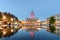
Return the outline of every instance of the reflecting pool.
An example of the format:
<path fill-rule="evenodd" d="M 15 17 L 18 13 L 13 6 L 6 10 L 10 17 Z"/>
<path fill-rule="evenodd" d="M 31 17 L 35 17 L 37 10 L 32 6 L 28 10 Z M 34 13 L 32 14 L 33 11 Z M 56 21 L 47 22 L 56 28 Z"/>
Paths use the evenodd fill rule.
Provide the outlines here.
<path fill-rule="evenodd" d="M 11 36 L 11 34 L 6 36 L 7 37 L 0 37 L 0 40 L 60 40 L 60 36 L 53 33 L 49 32 L 45 29 L 44 28 L 41 28 L 37 29 L 26 29 L 20 30 L 20 28 L 17 32 L 13 32 Z"/>

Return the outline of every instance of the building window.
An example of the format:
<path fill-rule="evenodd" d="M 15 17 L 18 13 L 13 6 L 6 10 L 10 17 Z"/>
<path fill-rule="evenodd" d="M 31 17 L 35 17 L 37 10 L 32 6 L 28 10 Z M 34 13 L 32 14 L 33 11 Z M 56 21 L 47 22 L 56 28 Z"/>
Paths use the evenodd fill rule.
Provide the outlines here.
<path fill-rule="evenodd" d="M 57 20 L 58 21 L 60 21 L 59 17 Z"/>

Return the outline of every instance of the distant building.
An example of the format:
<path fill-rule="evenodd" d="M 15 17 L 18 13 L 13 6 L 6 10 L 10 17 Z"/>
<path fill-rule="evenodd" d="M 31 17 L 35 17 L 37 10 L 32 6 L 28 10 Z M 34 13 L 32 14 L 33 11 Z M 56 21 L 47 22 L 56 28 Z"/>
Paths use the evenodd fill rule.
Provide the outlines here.
<path fill-rule="evenodd" d="M 47 26 L 47 21 L 41 21 L 40 24 L 41 28 L 47 28 L 48 24 Z"/>
<path fill-rule="evenodd" d="M 60 14 L 58 14 L 54 15 L 54 16 L 56 20 L 56 21 L 60 21 Z"/>
<path fill-rule="evenodd" d="M 2 26 L 0 27 L 9 27 L 7 26 L 8 24 L 10 28 L 11 26 L 10 25 L 14 24 L 19 21 L 17 17 L 12 14 L 5 12 L 0 12 L 0 22 L 2 23 L 0 23 Z M 1 19 L 2 19 L 2 20 L 1 21 Z M 13 27 L 13 26 L 12 25 L 12 27 Z"/>
<path fill-rule="evenodd" d="M 32 27 L 34 27 L 32 26 L 36 27 L 40 25 L 40 21 L 37 17 L 36 19 L 35 15 L 33 11 L 30 13 L 30 18 L 26 18 L 26 25 Z"/>
<path fill-rule="evenodd" d="M 57 15 L 53 15 L 56 20 L 55 24 L 58 25 L 56 24 L 60 24 L 60 14 L 55 14 Z M 49 21 L 50 17 L 48 18 L 47 19 L 47 23 L 49 23 Z"/>

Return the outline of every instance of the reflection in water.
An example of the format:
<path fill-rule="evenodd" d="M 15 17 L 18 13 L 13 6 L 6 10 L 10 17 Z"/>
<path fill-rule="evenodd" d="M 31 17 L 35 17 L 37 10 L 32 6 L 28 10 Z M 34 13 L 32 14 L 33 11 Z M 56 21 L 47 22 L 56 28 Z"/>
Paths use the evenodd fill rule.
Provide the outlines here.
<path fill-rule="evenodd" d="M 60 35 L 60 26 L 56 26 L 55 34 Z"/>
<path fill-rule="evenodd" d="M 25 30 L 30 33 L 31 38 L 33 39 L 35 35 L 35 32 L 40 31 L 37 29 L 30 28 Z"/>
<path fill-rule="evenodd" d="M 16 33 L 17 33 L 18 30 L 9 28 L 5 28 L 7 29 L 0 30 L 0 38 L 3 38 L 10 37 Z"/>
<path fill-rule="evenodd" d="M 30 32 L 30 35 L 33 39 L 34 36 L 34 32 Z"/>
<path fill-rule="evenodd" d="M 10 29 L 10 28 L 8 28 L 1 31 L 0 31 L 0 37 L 1 39 L 6 38 L 4 40 L 30 40 L 31 39 L 31 40 L 59 40 L 60 39 L 60 36 L 58 36 L 51 33 L 50 32 L 46 31 L 46 29 L 43 28 L 28 28 L 27 29 L 25 28 L 24 30 L 19 30 L 19 31 L 15 29 Z M 60 35 L 60 28 L 57 28 L 55 32 L 55 33 Z M 17 31 L 18 31 L 18 32 Z M 16 34 L 15 33 L 16 33 Z M 15 35 L 14 35 L 15 34 Z M 11 37 L 12 36 L 12 37 Z"/>
<path fill-rule="evenodd" d="M 60 26 L 55 26 L 56 30 L 53 32 L 50 33 L 53 33 L 59 35 L 60 35 Z M 50 32 L 49 30 L 48 31 Z"/>

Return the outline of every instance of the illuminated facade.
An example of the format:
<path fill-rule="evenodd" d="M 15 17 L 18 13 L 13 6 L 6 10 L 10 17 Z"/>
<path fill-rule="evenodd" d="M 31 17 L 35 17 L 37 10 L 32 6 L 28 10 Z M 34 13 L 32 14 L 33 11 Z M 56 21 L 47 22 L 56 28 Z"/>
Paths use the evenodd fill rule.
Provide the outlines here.
<path fill-rule="evenodd" d="M 40 24 L 41 24 L 41 28 L 48 28 L 47 25 L 47 21 L 41 21 Z"/>
<path fill-rule="evenodd" d="M 30 18 L 26 18 L 26 25 L 32 27 L 34 26 L 34 29 L 36 27 L 40 27 L 40 21 L 37 17 L 36 19 L 33 11 L 30 13 Z"/>

